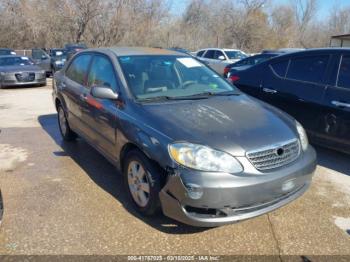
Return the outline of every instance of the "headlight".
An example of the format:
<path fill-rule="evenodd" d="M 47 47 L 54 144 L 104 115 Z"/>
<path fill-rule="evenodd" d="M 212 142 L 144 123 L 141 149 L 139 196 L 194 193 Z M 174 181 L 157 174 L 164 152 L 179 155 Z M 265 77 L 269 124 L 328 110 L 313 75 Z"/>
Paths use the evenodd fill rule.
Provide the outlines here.
<path fill-rule="evenodd" d="M 183 166 L 198 170 L 205 171 L 215 172 L 236 173 L 243 171 L 243 169 L 239 162 L 232 156 L 226 153 L 219 151 L 215 150 L 205 146 L 187 143 L 176 143 L 169 145 L 169 153 L 173 160 Z"/>
<path fill-rule="evenodd" d="M 301 144 L 303 151 L 306 151 L 308 147 L 308 138 L 306 133 L 304 129 L 300 123 L 296 121 L 296 126 L 299 136 Z"/>

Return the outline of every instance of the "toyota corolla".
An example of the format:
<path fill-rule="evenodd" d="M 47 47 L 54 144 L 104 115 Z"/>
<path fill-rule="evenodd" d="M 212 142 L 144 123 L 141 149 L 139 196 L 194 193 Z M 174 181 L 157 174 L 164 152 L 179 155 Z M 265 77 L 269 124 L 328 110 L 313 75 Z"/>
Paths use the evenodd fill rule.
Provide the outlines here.
<path fill-rule="evenodd" d="M 63 69 L 55 74 L 53 98 L 58 112 L 58 123 L 63 140 L 70 141 L 79 137 L 83 138 L 120 169 L 125 181 L 125 188 L 135 208 L 144 215 L 154 215 L 160 209 L 165 215 L 187 224 L 196 226 L 211 227 L 235 222 L 261 215 L 276 209 L 294 200 L 303 194 L 309 187 L 316 164 L 316 153 L 309 143 L 303 127 L 290 116 L 271 106 L 252 98 L 241 92 L 204 64 L 188 55 L 168 50 L 144 48 L 107 48 L 103 49 L 89 49 L 76 54 Z"/>

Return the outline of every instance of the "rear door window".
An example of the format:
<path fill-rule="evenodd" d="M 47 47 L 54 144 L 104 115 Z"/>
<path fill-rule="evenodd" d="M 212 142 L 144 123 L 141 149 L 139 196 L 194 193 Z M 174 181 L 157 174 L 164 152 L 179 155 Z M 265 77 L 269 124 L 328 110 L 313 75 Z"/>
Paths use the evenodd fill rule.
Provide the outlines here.
<path fill-rule="evenodd" d="M 95 86 L 104 87 L 108 87 L 112 89 L 113 91 L 117 91 L 117 85 L 114 68 L 111 62 L 108 58 L 103 56 L 98 55 L 94 57 L 89 74 L 88 81 L 88 86 L 90 87 Z"/>
<path fill-rule="evenodd" d="M 205 50 L 201 50 L 203 51 L 199 51 L 196 55 L 200 57 L 204 54 Z"/>
<path fill-rule="evenodd" d="M 84 85 L 85 79 L 91 59 L 91 55 L 89 54 L 82 54 L 84 55 L 80 55 L 73 60 L 69 66 L 66 72 L 66 76 L 73 81 L 82 85 Z"/>
<path fill-rule="evenodd" d="M 205 53 L 204 57 L 210 59 L 214 59 L 215 54 L 215 50 L 209 50 Z"/>
<path fill-rule="evenodd" d="M 350 56 L 343 56 L 341 60 L 341 64 L 339 70 L 337 85 L 337 86 L 346 88 L 350 88 Z"/>
<path fill-rule="evenodd" d="M 282 78 L 284 78 L 286 74 L 286 71 L 288 66 L 289 60 L 285 60 L 276 63 L 270 64 L 270 66 L 273 72 L 278 76 Z"/>
<path fill-rule="evenodd" d="M 286 77 L 290 79 L 308 82 L 315 83 L 321 83 L 324 78 L 328 63 L 329 59 L 329 55 L 322 55 L 318 56 L 314 56 L 300 57 L 291 59 L 290 66 L 289 64 L 287 75 Z"/>

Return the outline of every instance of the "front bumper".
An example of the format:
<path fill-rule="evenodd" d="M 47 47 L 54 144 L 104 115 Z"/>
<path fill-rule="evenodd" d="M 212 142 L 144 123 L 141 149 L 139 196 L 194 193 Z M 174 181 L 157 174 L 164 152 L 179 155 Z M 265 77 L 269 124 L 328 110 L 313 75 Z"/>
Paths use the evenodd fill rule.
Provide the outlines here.
<path fill-rule="evenodd" d="M 1 87 L 7 87 L 26 86 L 43 85 L 45 84 L 46 86 L 46 75 L 44 74 L 36 75 L 34 80 L 32 81 L 19 81 L 17 80 L 15 75 L 14 74 L 12 75 L 8 75 L 4 77 L 3 78 L 1 81 Z"/>
<path fill-rule="evenodd" d="M 295 162 L 268 173 L 260 173 L 252 168 L 248 163 L 241 159 L 245 168 L 245 173 L 236 175 L 221 173 L 200 172 L 186 169 L 176 170 L 170 175 L 166 184 L 159 194 L 163 211 L 165 215 L 189 225 L 204 227 L 213 227 L 236 222 L 261 215 L 276 209 L 294 200 L 300 196 L 307 190 L 311 183 L 313 173 L 316 167 L 316 154 L 311 145 L 308 150 L 301 155 Z"/>

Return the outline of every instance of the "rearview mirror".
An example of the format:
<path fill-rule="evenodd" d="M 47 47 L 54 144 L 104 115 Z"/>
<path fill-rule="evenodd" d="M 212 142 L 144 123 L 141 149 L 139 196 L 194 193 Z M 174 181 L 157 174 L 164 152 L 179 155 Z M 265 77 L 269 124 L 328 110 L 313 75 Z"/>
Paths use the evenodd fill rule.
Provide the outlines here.
<path fill-rule="evenodd" d="M 119 97 L 117 93 L 113 92 L 113 90 L 107 87 L 92 87 L 91 91 L 91 95 L 97 98 L 104 99 L 117 100 L 118 98 Z"/>

